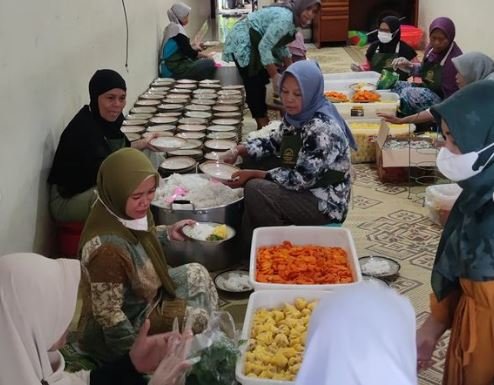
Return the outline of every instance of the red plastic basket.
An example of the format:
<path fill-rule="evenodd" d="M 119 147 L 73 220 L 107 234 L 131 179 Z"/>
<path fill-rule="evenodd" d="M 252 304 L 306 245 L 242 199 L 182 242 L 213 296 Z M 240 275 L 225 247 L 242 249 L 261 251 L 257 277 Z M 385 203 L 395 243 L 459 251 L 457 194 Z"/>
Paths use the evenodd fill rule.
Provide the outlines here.
<path fill-rule="evenodd" d="M 419 49 L 422 48 L 423 39 L 424 31 L 419 28 L 414 26 L 408 25 L 401 25 L 401 40 L 405 42 L 415 49 Z"/>

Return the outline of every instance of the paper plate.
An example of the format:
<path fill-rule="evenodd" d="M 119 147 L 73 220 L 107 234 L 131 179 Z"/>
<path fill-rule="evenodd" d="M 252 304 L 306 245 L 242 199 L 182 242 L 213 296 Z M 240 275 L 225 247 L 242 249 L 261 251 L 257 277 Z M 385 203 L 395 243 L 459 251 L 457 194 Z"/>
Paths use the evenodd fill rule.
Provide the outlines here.
<path fill-rule="evenodd" d="M 388 278 L 392 277 L 397 276 L 401 267 L 399 263 L 389 258 L 381 256 L 367 256 L 359 258 L 359 263 L 361 268 L 362 274 L 378 278 Z"/>
<path fill-rule="evenodd" d="M 204 132 L 180 132 L 175 135 L 178 137 L 183 139 L 190 140 L 188 139 L 200 140 L 204 139 L 206 135 L 205 134 Z"/>
<path fill-rule="evenodd" d="M 122 126 L 120 129 L 122 133 L 140 133 L 144 131 L 146 127 L 142 126 L 136 126 L 124 125 L 126 126 Z"/>
<path fill-rule="evenodd" d="M 225 224 L 227 231 L 227 235 L 225 239 L 219 240 L 214 240 L 210 241 L 206 239 L 210 234 L 216 226 L 220 226 L 221 224 L 213 222 L 198 222 L 193 225 L 186 225 L 181 229 L 185 236 L 191 239 L 204 242 L 219 243 L 223 242 L 232 238 L 235 236 L 235 230 L 229 226 Z"/>
<path fill-rule="evenodd" d="M 209 119 L 212 117 L 212 113 L 204 111 L 188 111 L 185 113 L 185 117 L 190 118 Z"/>
<path fill-rule="evenodd" d="M 228 181 L 232 179 L 232 175 L 239 170 L 238 168 L 226 163 L 219 162 L 215 161 L 208 161 L 199 165 L 199 169 L 205 174 L 215 179 L 223 181 Z"/>
<path fill-rule="evenodd" d="M 211 110 L 211 107 L 207 105 L 200 105 L 194 104 L 190 104 L 186 106 L 185 109 L 191 111 L 206 112 Z"/>
<path fill-rule="evenodd" d="M 236 147 L 237 143 L 233 141 L 227 140 L 209 140 L 204 143 L 205 147 L 206 147 L 212 150 L 221 151 L 225 151 L 233 148 Z"/>
<path fill-rule="evenodd" d="M 149 120 L 150 124 L 169 124 L 176 123 L 178 119 L 175 117 L 154 117 Z"/>
<path fill-rule="evenodd" d="M 214 111 L 223 112 L 236 112 L 240 110 L 239 107 L 235 106 L 221 105 L 212 106 Z"/>
<path fill-rule="evenodd" d="M 198 149 L 177 149 L 179 150 L 175 150 L 168 152 L 169 157 L 170 156 L 187 156 L 197 160 L 202 159 L 203 155 L 203 151 Z"/>
<path fill-rule="evenodd" d="M 137 133 L 125 133 L 125 135 L 130 142 L 137 140 L 139 140 L 141 137 L 141 135 Z"/>
<path fill-rule="evenodd" d="M 185 150 L 197 149 L 201 147 L 203 143 L 202 142 L 201 140 L 197 139 L 186 139 L 186 143 L 182 146 L 179 148 Z"/>
<path fill-rule="evenodd" d="M 182 125 L 180 125 L 176 128 L 180 131 L 183 132 L 202 132 L 206 130 L 206 126 L 205 125 L 193 124 L 186 124 Z"/>
<path fill-rule="evenodd" d="M 212 125 L 207 127 L 207 131 L 210 132 L 223 132 L 236 131 L 238 127 L 226 125 Z"/>
<path fill-rule="evenodd" d="M 177 128 L 173 125 L 167 124 L 156 124 L 158 125 L 153 125 L 148 127 L 147 130 L 149 132 L 160 132 L 169 131 L 173 131 Z"/>
<path fill-rule="evenodd" d="M 125 120 L 129 121 L 130 120 L 147 120 L 153 117 L 153 114 L 145 113 L 141 113 L 137 114 L 130 114 L 125 117 Z"/>
<path fill-rule="evenodd" d="M 158 110 L 157 109 L 156 107 L 146 106 L 137 106 L 139 107 L 134 107 L 129 111 L 132 113 L 154 113 Z"/>
<path fill-rule="evenodd" d="M 150 100 L 160 100 L 162 99 L 162 95 L 158 94 L 149 93 L 145 93 L 141 95 L 140 94 L 139 99 Z"/>
<path fill-rule="evenodd" d="M 195 98 L 190 101 L 191 104 L 197 105 L 208 106 L 210 107 L 216 104 L 215 100 L 211 99 L 199 98 Z"/>
<path fill-rule="evenodd" d="M 135 105 L 138 106 L 158 106 L 160 103 L 161 105 L 161 99 L 157 100 L 150 100 L 144 99 L 140 99 L 136 101 Z"/>
<path fill-rule="evenodd" d="M 206 138 L 208 139 L 215 140 L 229 140 L 236 141 L 237 139 L 237 134 L 234 132 L 212 132 L 208 134 L 207 134 Z"/>
<path fill-rule="evenodd" d="M 196 166 L 196 160 L 190 157 L 186 156 L 174 156 L 169 158 L 168 158 L 163 161 L 160 166 L 162 169 L 169 170 L 181 170 Z"/>
<path fill-rule="evenodd" d="M 248 280 L 249 274 L 248 270 L 228 270 L 217 275 L 214 280 L 215 285 L 218 289 L 226 292 L 235 293 L 248 293 L 254 290 L 253 289 Z"/>
<path fill-rule="evenodd" d="M 213 125 L 219 125 L 234 126 L 239 125 L 241 122 L 241 120 L 237 119 L 229 119 L 225 118 L 227 119 L 215 119 L 212 121 Z"/>
<path fill-rule="evenodd" d="M 150 141 L 150 144 L 155 147 L 165 152 L 174 150 L 179 148 L 186 144 L 186 140 L 181 138 L 175 137 L 176 136 L 172 137 L 162 137 L 156 138 Z"/>
<path fill-rule="evenodd" d="M 131 125 L 134 126 L 143 126 L 147 124 L 149 120 L 145 119 L 140 120 L 136 119 L 134 120 L 124 120 L 122 123 L 123 126 Z"/>
<path fill-rule="evenodd" d="M 190 124 L 195 125 L 197 124 L 202 125 L 206 125 L 208 122 L 208 120 L 203 118 L 183 118 L 178 121 L 180 125 Z"/>
<path fill-rule="evenodd" d="M 175 111 L 182 110 L 184 106 L 182 105 L 184 104 L 172 103 L 174 104 L 171 103 L 167 104 L 160 104 L 157 108 L 161 111 Z"/>

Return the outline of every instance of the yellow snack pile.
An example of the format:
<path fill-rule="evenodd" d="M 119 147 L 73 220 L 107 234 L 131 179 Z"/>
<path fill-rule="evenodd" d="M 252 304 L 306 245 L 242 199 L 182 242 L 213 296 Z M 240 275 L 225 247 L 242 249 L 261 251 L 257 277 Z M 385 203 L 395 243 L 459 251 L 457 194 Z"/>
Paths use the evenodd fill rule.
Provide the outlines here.
<path fill-rule="evenodd" d="M 269 379 L 293 381 L 296 376 L 301 364 L 310 317 L 317 302 L 309 302 L 302 298 L 297 298 L 293 304 L 287 304 L 282 307 L 271 309 L 258 309 L 253 319 L 248 349 L 246 353 L 244 371 L 247 376 Z"/>
<path fill-rule="evenodd" d="M 212 235 L 216 236 L 221 239 L 223 239 L 227 238 L 228 234 L 228 230 L 226 226 L 227 225 L 221 224 L 223 225 L 216 226 L 213 230 L 211 234 Z"/>

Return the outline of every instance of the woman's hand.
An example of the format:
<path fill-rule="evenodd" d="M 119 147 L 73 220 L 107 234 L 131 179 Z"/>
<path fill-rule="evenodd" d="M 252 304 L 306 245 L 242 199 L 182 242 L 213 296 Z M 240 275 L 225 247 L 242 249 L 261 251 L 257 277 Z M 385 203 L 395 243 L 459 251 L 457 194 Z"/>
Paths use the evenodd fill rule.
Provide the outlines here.
<path fill-rule="evenodd" d="M 159 132 L 150 133 L 150 134 L 144 138 L 131 142 L 131 147 L 140 150 L 148 149 L 152 151 L 160 151 L 160 150 L 150 144 L 151 140 L 160 136 Z"/>
<path fill-rule="evenodd" d="M 391 65 L 394 70 L 399 69 L 405 72 L 411 72 L 412 66 L 413 68 L 413 63 L 411 62 L 407 59 L 403 57 L 401 57 L 393 59 Z"/>
<path fill-rule="evenodd" d="M 404 124 L 403 119 L 396 117 L 394 114 L 381 112 L 377 112 L 376 114 L 377 116 L 382 118 L 387 122 L 394 124 Z"/>
<path fill-rule="evenodd" d="M 196 224 L 196 221 L 190 219 L 186 219 L 177 222 L 167 227 L 168 235 L 170 240 L 180 241 L 184 241 L 185 239 L 184 234 L 183 236 L 182 228 L 187 225 L 188 225 L 192 226 Z"/>
<path fill-rule="evenodd" d="M 232 164 L 233 164 L 237 161 L 239 153 L 238 149 L 236 147 L 234 148 L 229 150 L 225 152 L 219 156 L 219 160 L 225 163 Z"/>
<path fill-rule="evenodd" d="M 242 187 L 250 180 L 255 178 L 264 179 L 266 175 L 266 171 L 256 170 L 241 170 L 232 174 L 232 180 L 224 183 L 232 188 L 237 188 Z"/>
<path fill-rule="evenodd" d="M 439 339 L 446 330 L 446 325 L 445 325 L 434 319 L 432 315 L 429 316 L 417 332 L 416 340 L 417 346 L 417 366 L 419 370 L 424 370 L 429 368 L 433 365 L 432 357 L 435 347 Z"/>

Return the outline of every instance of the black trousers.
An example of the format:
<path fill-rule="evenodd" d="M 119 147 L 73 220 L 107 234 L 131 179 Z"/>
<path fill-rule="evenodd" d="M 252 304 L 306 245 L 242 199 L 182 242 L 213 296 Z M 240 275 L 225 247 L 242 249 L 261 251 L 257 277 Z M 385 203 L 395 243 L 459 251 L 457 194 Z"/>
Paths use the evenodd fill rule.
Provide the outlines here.
<path fill-rule="evenodd" d="M 235 63 L 239 71 L 241 77 L 243 81 L 246 93 L 246 102 L 252 114 L 253 118 L 258 118 L 267 117 L 266 90 L 266 86 L 269 82 L 269 76 L 267 72 L 264 68 L 254 76 L 249 76 L 248 71 L 248 67 L 240 67 L 236 60 Z"/>

